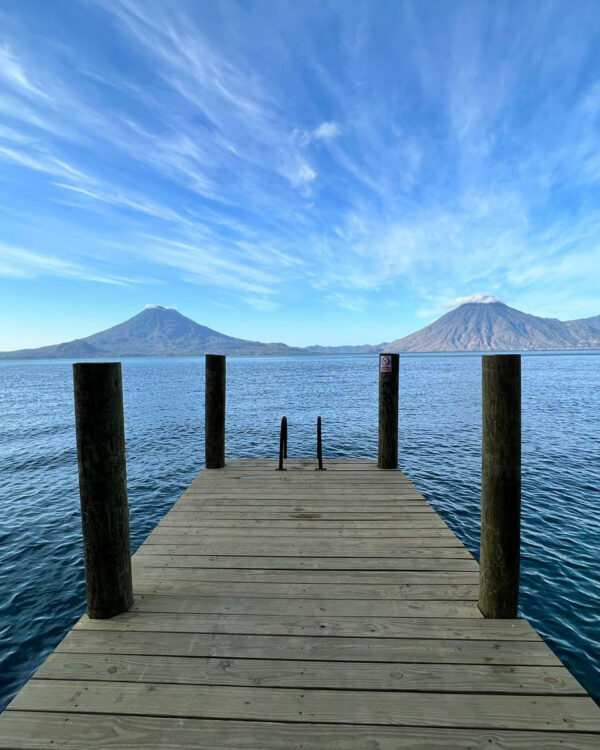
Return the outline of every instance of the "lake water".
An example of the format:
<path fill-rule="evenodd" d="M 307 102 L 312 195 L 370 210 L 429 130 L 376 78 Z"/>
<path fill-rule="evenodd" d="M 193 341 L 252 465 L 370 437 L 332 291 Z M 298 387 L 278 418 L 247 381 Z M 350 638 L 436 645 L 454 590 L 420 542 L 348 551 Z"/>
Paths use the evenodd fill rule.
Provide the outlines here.
<path fill-rule="evenodd" d="M 0 362 L 0 709 L 10 699 L 84 611 L 85 602 L 70 362 Z M 600 695 L 600 354 L 524 356 L 523 363 L 523 526 L 521 610 L 597 701 Z M 323 416 L 324 457 L 377 457 L 377 357 L 228 358 L 227 454 L 236 457 L 277 457 L 280 416 L 289 419 L 289 455 L 315 456 L 316 417 Z M 480 356 L 402 356 L 401 360 L 400 465 L 472 552 L 478 557 L 481 441 Z M 204 359 L 131 359 L 123 362 L 132 547 L 136 549 L 203 466 Z"/>

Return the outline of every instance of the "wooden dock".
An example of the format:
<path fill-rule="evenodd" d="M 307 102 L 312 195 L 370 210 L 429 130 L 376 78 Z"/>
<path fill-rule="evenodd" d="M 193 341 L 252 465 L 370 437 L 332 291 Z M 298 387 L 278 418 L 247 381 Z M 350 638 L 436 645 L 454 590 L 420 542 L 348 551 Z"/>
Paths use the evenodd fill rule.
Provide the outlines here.
<path fill-rule="evenodd" d="M 483 619 L 477 607 L 479 565 L 401 471 L 381 471 L 370 461 L 327 462 L 327 471 L 317 472 L 313 461 L 287 461 L 288 471 L 276 472 L 274 461 L 235 460 L 222 469 L 202 472 L 133 557 L 135 602 L 131 611 L 107 620 L 91 620 L 85 614 L 0 717 L 0 749 L 210 748 L 216 750 L 340 750 L 418 748 L 600 748 L 600 710 L 525 620 Z"/>

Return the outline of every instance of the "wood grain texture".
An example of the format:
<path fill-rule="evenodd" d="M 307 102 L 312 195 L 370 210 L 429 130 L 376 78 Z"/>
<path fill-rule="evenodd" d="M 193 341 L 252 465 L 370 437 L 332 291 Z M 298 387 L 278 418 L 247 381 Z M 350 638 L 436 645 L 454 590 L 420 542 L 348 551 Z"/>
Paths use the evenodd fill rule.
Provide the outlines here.
<path fill-rule="evenodd" d="M 148 716 L 126 716 L 116 713 L 103 715 L 22 711 L 6 713 L 0 717 L 0 750 L 82 750 L 172 750 L 298 750 L 298 728 L 296 724 L 169 718 L 160 718 Z M 396 727 L 319 724 L 303 724 L 301 750 L 367 750 L 482 750 L 529 750 L 533 747 L 554 750 L 598 750 L 598 734 L 471 729 L 404 727 L 399 731 Z"/>
<path fill-rule="evenodd" d="M 476 692 L 544 695 L 585 695 L 585 691 L 564 667 L 526 667 L 522 666 L 390 663 L 384 664 L 326 661 L 218 658 L 202 657 L 194 658 L 121 654 L 101 655 L 54 652 L 36 674 L 36 679 L 55 680 L 117 681 L 180 684 L 261 687 L 320 688 L 355 690 L 448 692 Z"/>
<path fill-rule="evenodd" d="M 200 569 L 267 569 L 300 570 L 353 571 L 396 571 L 409 572 L 420 571 L 475 572 L 478 576 L 478 566 L 474 558 L 451 558 L 439 559 L 435 558 L 395 557 L 323 557 L 223 555 L 179 554 L 159 554 L 156 545 L 140 548 L 133 558 L 134 565 L 158 566 L 163 568 L 176 567 L 188 567 Z"/>
<path fill-rule="evenodd" d="M 168 543 L 150 536 L 138 554 L 143 555 L 155 554 L 170 555 L 229 555 L 254 556 L 267 553 L 275 557 L 330 557 L 334 558 L 345 557 L 351 558 L 355 556 L 380 558 L 387 555 L 394 558 L 413 558 L 435 560 L 438 565 L 443 565 L 445 560 L 474 560 L 468 549 L 458 545 L 447 547 L 439 546 L 433 547 L 422 543 L 418 546 L 398 545 L 395 540 L 370 540 L 366 543 L 360 540 L 344 539 L 331 540 L 324 544 L 318 540 L 307 540 L 303 543 L 291 543 L 276 539 L 269 540 L 268 546 L 262 538 L 228 540 L 220 538 L 214 538 L 188 543 L 177 542 L 171 539 Z"/>
<path fill-rule="evenodd" d="M 93 617 L 109 618 L 128 609 L 133 601 L 124 427 L 121 362 L 77 363 L 73 365 L 76 433 L 86 584 L 87 612 Z"/>
<path fill-rule="evenodd" d="M 380 572 L 374 571 L 278 570 L 227 570 L 199 569 L 191 567 L 168 567 L 152 565 L 152 557 L 145 557 L 134 563 L 134 572 L 141 577 L 177 580 L 277 583 L 377 584 L 402 585 L 427 584 L 431 585 L 452 584 L 463 584 L 478 585 L 478 572 L 424 571 L 406 571 L 402 572 L 386 571 Z"/>
<path fill-rule="evenodd" d="M 507 621 L 497 621 L 479 618 L 450 618 L 342 616 L 324 614 L 311 616 L 307 614 L 285 615 L 261 614 L 229 614 L 225 618 L 220 614 L 202 614 L 176 613 L 160 611 L 159 606 L 150 603 L 146 609 L 128 612 L 110 622 L 110 627 L 102 628 L 85 616 L 76 625 L 73 634 L 82 629 L 102 630 L 106 632 L 133 631 L 205 633 L 286 635 L 385 638 L 440 639 L 459 639 L 483 641 L 534 641 L 542 645 L 542 640 L 529 623 L 523 620 Z M 488 650 L 493 651 L 501 647 L 494 645 Z"/>
<path fill-rule="evenodd" d="M 393 617 L 480 618 L 481 616 L 475 600 L 464 601 L 389 599 L 293 598 L 289 597 L 269 598 L 258 596 L 239 596 L 235 597 L 215 596 L 199 596 L 165 590 L 165 586 L 157 594 L 151 582 L 145 586 L 139 585 L 149 591 L 138 592 L 131 610 L 138 611 L 146 611 L 146 607 L 159 607 L 159 611 L 190 613 L 252 614 L 287 615 L 301 614 L 312 616 L 327 614 L 338 616 L 370 616 L 374 617 L 387 616 Z"/>
<path fill-rule="evenodd" d="M 521 488 L 521 355 L 487 355 L 482 357 L 482 454 L 480 588 L 479 606 L 485 617 L 512 618 L 517 616 L 519 595 Z"/>
<path fill-rule="evenodd" d="M 151 630 L 147 632 L 124 628 L 120 632 L 116 630 L 103 630 L 93 627 L 71 631 L 59 646 L 56 651 L 109 654 L 122 653 L 147 655 L 210 657 L 251 659 L 262 658 L 267 654 L 272 659 L 293 659 L 334 661 L 426 663 L 491 664 L 519 666 L 560 666 L 560 662 L 543 642 L 517 641 L 481 641 L 464 639 L 408 638 L 369 638 L 329 636 L 274 636 L 183 632 Z"/>
<path fill-rule="evenodd" d="M 72 680 L 43 680 L 31 679 L 10 704 L 11 710 L 31 710 L 70 711 L 74 713 L 112 713 L 174 717 L 279 721 L 303 723 L 366 724 L 370 725 L 427 726 L 574 731 L 600 733 L 600 714 L 594 702 L 586 697 L 468 694 L 330 690 L 309 689 L 224 687 L 219 685 L 203 686 L 151 683 L 95 682 Z"/>

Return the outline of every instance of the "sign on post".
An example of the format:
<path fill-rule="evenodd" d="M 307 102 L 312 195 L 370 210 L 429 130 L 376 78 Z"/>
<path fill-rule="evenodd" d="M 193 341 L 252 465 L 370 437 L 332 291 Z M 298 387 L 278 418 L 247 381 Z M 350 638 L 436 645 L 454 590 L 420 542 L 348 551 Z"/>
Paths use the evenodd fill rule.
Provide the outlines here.
<path fill-rule="evenodd" d="M 384 354 L 380 356 L 380 372 L 392 372 L 392 356 Z"/>

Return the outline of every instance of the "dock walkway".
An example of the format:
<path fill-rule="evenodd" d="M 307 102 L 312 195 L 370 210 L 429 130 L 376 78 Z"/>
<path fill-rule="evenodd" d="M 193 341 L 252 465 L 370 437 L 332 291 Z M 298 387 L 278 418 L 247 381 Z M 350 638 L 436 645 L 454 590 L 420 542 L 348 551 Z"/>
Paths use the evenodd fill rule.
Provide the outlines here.
<path fill-rule="evenodd" d="M 401 748 L 600 748 L 600 710 L 526 621 L 483 619 L 478 609 L 478 564 L 401 471 L 381 471 L 370 461 L 329 461 L 325 472 L 317 472 L 313 461 L 287 461 L 287 472 L 278 472 L 274 461 L 234 460 L 223 469 L 202 472 L 133 557 L 135 602 L 131 611 L 108 620 L 91 620 L 84 615 L 0 717 L 0 749 L 140 749 L 210 748 L 216 750 L 397 750 Z"/>

